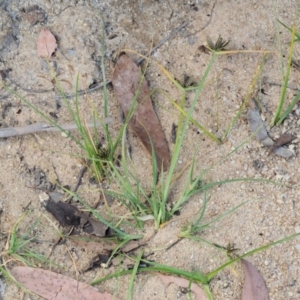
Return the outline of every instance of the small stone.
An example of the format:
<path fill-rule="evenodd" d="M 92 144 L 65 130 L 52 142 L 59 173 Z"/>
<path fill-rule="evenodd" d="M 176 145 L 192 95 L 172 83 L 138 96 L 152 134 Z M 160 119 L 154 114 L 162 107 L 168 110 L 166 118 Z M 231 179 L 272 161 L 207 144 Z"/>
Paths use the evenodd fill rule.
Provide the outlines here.
<path fill-rule="evenodd" d="M 289 278 L 288 283 L 289 286 L 294 286 L 296 282 L 297 281 L 293 278 Z"/>
<path fill-rule="evenodd" d="M 39 195 L 39 199 L 41 202 L 45 202 L 49 200 L 50 199 L 49 195 L 45 192 L 44 192 L 40 194 Z"/>
<path fill-rule="evenodd" d="M 67 138 L 68 136 L 65 132 L 61 132 L 61 136 Z"/>
<path fill-rule="evenodd" d="M 270 263 L 270 261 L 266 260 L 265 259 L 264 263 L 267 267 Z"/>
<path fill-rule="evenodd" d="M 300 252 L 300 244 L 296 244 L 295 248 Z"/>

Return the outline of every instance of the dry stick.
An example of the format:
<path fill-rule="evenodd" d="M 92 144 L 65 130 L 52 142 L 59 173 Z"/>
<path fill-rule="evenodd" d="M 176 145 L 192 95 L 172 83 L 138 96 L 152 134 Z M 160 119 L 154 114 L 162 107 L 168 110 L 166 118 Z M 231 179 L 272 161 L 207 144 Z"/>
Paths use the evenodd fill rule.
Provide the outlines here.
<path fill-rule="evenodd" d="M 85 167 L 82 167 L 79 173 L 78 177 L 77 182 L 73 190 L 72 189 L 72 193 L 76 193 L 78 188 L 81 183 L 81 180 L 83 176 L 87 170 L 87 166 L 83 166 Z M 73 199 L 73 195 L 70 195 L 65 202 L 70 203 L 72 200 Z"/>
<path fill-rule="evenodd" d="M 212 7 L 209 20 L 208 21 L 203 27 L 193 33 L 192 33 L 186 36 L 189 37 L 204 30 L 210 23 L 212 19 L 215 6 L 217 2 L 217 0 L 215 0 L 215 1 Z"/>
<path fill-rule="evenodd" d="M 57 126 L 51 125 L 44 123 L 38 123 L 20 127 L 11 127 L 0 129 L 0 138 L 4 138 L 23 135 L 33 133 L 44 131 L 60 131 L 61 129 L 66 130 L 71 130 L 76 129 L 78 128 L 77 124 L 73 122 L 74 123 L 70 123 Z M 100 122 L 95 122 L 91 121 L 86 123 L 87 127 L 102 126 L 103 124 L 105 125 L 110 123 L 114 120 L 113 119 L 109 117 L 104 119 L 102 123 Z"/>
<path fill-rule="evenodd" d="M 185 22 L 177 28 L 173 30 L 170 34 L 161 40 L 156 46 L 152 48 L 149 54 L 150 55 L 151 55 L 160 47 L 166 42 L 171 39 L 181 30 L 188 25 L 188 22 Z M 102 82 L 94 87 L 87 90 L 83 90 L 79 91 L 75 94 L 70 94 L 62 96 L 57 96 L 56 99 L 65 98 L 71 98 L 77 95 L 82 95 L 88 93 L 90 93 L 101 88 L 105 85 L 111 84 L 112 80 L 108 80 L 104 83 Z M 143 62 L 145 58 L 141 58 L 137 61 L 137 65 L 139 65 Z"/>
<path fill-rule="evenodd" d="M 281 83 L 271 82 L 265 82 L 265 84 L 267 84 L 271 86 L 275 86 L 282 87 L 282 84 Z M 299 91 L 299 88 L 293 86 L 287 85 L 287 88 L 292 90 Z"/>

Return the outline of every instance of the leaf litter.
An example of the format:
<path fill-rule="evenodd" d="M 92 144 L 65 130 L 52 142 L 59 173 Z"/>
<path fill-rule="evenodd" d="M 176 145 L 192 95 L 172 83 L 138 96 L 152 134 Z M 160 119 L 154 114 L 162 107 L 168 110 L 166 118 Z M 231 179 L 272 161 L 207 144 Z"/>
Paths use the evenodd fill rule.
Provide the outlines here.
<path fill-rule="evenodd" d="M 67 300 L 71 299 L 76 300 L 104 300 L 117 299 L 116 297 L 108 293 L 101 293 L 95 288 L 85 283 L 83 283 L 69 277 L 50 271 L 37 268 L 25 267 L 18 266 L 11 269 L 10 272 L 14 278 L 29 290 L 39 295 L 40 296 L 50 300 Z"/>
<path fill-rule="evenodd" d="M 269 300 L 269 296 L 267 288 L 263 278 L 258 271 L 249 261 L 242 259 L 242 264 L 244 269 L 245 279 L 242 295 L 242 300 Z"/>
<path fill-rule="evenodd" d="M 285 158 L 289 158 L 295 155 L 293 151 L 282 146 L 297 138 L 290 134 L 285 133 L 281 136 L 274 142 L 269 136 L 264 122 L 261 117 L 260 112 L 255 99 L 251 99 L 248 111 L 248 122 L 251 132 L 256 133 L 256 137 L 260 143 L 266 146 L 271 148 L 269 154 L 274 153 L 274 154 Z"/>
<path fill-rule="evenodd" d="M 134 99 L 137 92 L 138 92 L 136 108 L 129 122 L 129 127 L 139 138 L 149 153 L 152 153 L 152 143 L 156 156 L 158 168 L 159 171 L 163 169 L 164 171 L 168 170 L 170 163 L 170 158 L 168 146 L 161 124 L 154 110 L 150 96 L 150 92 L 145 78 L 143 78 L 139 67 L 126 54 L 122 54 L 117 61 L 114 72 L 112 82 L 114 90 L 125 117 L 129 114 Z"/>
<path fill-rule="evenodd" d="M 88 216 L 88 214 L 83 213 L 77 209 L 74 205 L 61 201 L 55 201 L 50 198 L 50 199 L 42 202 L 48 212 L 52 214 L 55 219 L 59 222 L 61 226 L 65 227 L 66 226 L 78 226 L 82 227 L 83 231 L 87 233 L 95 235 L 101 237 L 106 237 L 108 234 L 108 226 L 97 220 Z"/>
<path fill-rule="evenodd" d="M 43 28 L 39 34 L 38 38 L 37 39 L 37 55 L 40 57 L 50 58 L 55 51 L 57 47 L 57 44 L 55 36 L 53 35 L 49 29 L 45 28 Z"/>

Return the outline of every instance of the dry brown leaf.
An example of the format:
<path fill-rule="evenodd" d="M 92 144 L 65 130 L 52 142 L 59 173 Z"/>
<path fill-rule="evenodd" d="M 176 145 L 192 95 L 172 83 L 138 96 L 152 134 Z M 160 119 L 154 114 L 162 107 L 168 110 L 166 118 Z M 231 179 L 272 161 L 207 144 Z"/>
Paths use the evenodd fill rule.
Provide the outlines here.
<path fill-rule="evenodd" d="M 105 254 L 109 253 L 115 249 L 116 245 L 114 242 L 105 241 L 104 239 L 98 241 L 93 239 L 94 240 L 87 240 L 80 238 L 73 237 L 69 237 L 70 242 L 80 247 L 88 250 L 94 253 L 95 254 L 103 253 Z M 139 241 L 130 241 L 124 245 L 121 249 L 122 252 L 126 253 L 134 250 L 145 244 L 145 242 Z"/>
<path fill-rule="evenodd" d="M 80 213 L 76 207 L 68 203 L 60 201 L 54 201 L 51 199 L 44 202 L 43 205 L 45 205 L 45 209 L 54 216 L 55 219 L 59 222 L 61 226 L 76 226 L 80 224 L 80 216 L 77 215 Z"/>
<path fill-rule="evenodd" d="M 76 211 L 76 215 L 80 217 L 80 222 L 84 232 L 95 235 L 100 237 L 104 237 L 109 235 L 110 233 L 108 229 L 108 226 L 96 219 L 92 218 L 91 219 L 88 215 L 90 214 L 83 213 L 78 211 L 77 213 Z"/>
<path fill-rule="evenodd" d="M 172 276 L 165 275 L 158 273 L 157 272 L 157 276 L 161 279 L 164 284 L 164 285 L 168 286 L 169 284 L 173 283 L 179 286 L 180 287 L 186 288 L 188 287 L 190 283 L 189 280 L 183 278 Z M 192 283 L 190 288 L 193 293 L 194 293 L 195 297 L 196 300 L 206 300 L 208 299 L 201 287 L 194 283 Z"/>
<path fill-rule="evenodd" d="M 168 145 L 163 131 L 161 125 L 153 108 L 147 83 L 144 77 L 141 85 L 137 101 L 137 106 L 133 115 L 129 123 L 130 127 L 137 136 L 138 136 L 150 154 L 152 153 L 152 149 L 149 137 L 152 141 L 157 160 L 158 170 L 160 171 L 162 167 L 165 172 L 169 168 L 170 160 Z M 141 73 L 139 68 L 127 55 L 123 54 L 119 58 L 115 67 L 112 81 L 115 93 L 125 116 L 125 118 L 128 114 L 141 79 Z"/>
<path fill-rule="evenodd" d="M 111 252 L 116 246 L 116 244 L 112 242 L 100 241 L 99 242 L 95 241 L 90 241 L 78 238 L 76 238 L 70 237 L 69 239 L 71 243 L 76 245 L 77 246 L 85 249 L 96 254 L 103 253 L 101 254 L 106 254 Z"/>
<path fill-rule="evenodd" d="M 274 154 L 285 158 L 289 158 L 294 156 L 294 152 L 289 149 L 280 146 L 292 140 L 290 136 L 285 135 L 283 138 L 278 140 L 277 144 L 269 137 L 264 123 L 262 119 L 255 99 L 251 99 L 250 103 L 248 110 L 248 121 L 250 129 L 254 134 L 254 131 L 259 142 L 265 146 L 271 147 L 270 153 L 274 153 Z"/>
<path fill-rule="evenodd" d="M 56 40 L 54 36 L 48 29 L 44 28 L 43 28 L 40 33 L 37 39 L 37 55 L 42 57 L 49 58 L 50 58 L 53 53 L 54 53 L 56 48 L 57 48 L 57 44 Z"/>
<path fill-rule="evenodd" d="M 297 138 L 293 135 L 288 133 L 284 133 L 276 140 L 275 140 L 274 144 L 270 149 L 270 150 L 269 154 L 273 153 L 272 152 L 279 147 L 287 144 Z"/>
<path fill-rule="evenodd" d="M 41 269 L 28 267 L 22 267 L 18 266 L 20 267 L 15 267 L 10 271 L 17 281 L 23 285 L 29 290 L 47 299 L 56 300 L 103 300 L 118 299 L 115 297 L 107 293 L 100 293 L 98 290 L 91 286 L 66 276 L 53 272 Z"/>
<path fill-rule="evenodd" d="M 265 284 L 264 280 L 257 270 L 251 263 L 246 260 L 242 259 L 242 263 L 244 270 L 245 275 L 245 279 L 242 296 L 242 300 L 269 300 L 269 296 L 267 288 Z"/>
<path fill-rule="evenodd" d="M 88 225 L 83 227 L 83 231 L 87 233 L 95 235 L 100 237 L 104 237 L 108 235 L 108 226 L 98 220 L 92 218 L 88 218 Z"/>

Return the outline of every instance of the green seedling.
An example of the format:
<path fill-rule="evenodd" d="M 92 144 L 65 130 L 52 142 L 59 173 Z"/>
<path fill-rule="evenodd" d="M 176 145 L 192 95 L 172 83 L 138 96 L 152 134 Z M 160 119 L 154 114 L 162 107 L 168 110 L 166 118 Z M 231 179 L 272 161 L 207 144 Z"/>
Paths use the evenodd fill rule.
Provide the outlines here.
<path fill-rule="evenodd" d="M 210 37 L 207 37 L 207 42 L 209 49 L 210 50 L 215 52 L 219 52 L 226 51 L 225 47 L 230 43 L 230 40 L 227 41 L 225 40 L 219 35 L 218 39 L 217 39 L 216 43 L 213 43 Z"/>
<path fill-rule="evenodd" d="M 295 30 L 294 37 L 294 42 L 299 42 L 300 40 L 300 34 L 296 31 Z M 286 25 L 279 20 L 277 19 L 278 22 L 293 34 L 293 28 L 291 28 Z"/>
<path fill-rule="evenodd" d="M 30 237 L 29 233 L 37 224 L 37 222 L 24 233 L 25 234 L 20 235 L 19 230 L 19 226 L 20 224 L 28 214 L 28 211 L 25 211 L 18 219 L 8 235 L 7 241 L 4 249 L 0 254 L 1 262 L 0 267 L 0 271 L 6 279 L 14 282 L 18 286 L 24 290 L 30 293 L 30 291 L 26 290 L 20 283 L 16 281 L 9 271 L 9 267 L 11 266 L 11 263 L 15 263 L 27 266 L 35 267 L 38 264 L 44 264 L 49 265 L 49 264 L 57 266 L 57 265 L 51 262 L 48 258 L 43 255 L 36 252 L 29 247 L 30 243 L 36 238 L 36 236 Z"/>
<path fill-rule="evenodd" d="M 3 262 L 2 267 L 6 265 L 6 261 L 16 261 L 25 265 L 30 266 L 34 266 L 34 263 L 38 261 L 39 262 L 44 263 L 48 262 L 46 257 L 35 252 L 27 247 L 37 236 L 29 237 L 29 231 L 33 228 L 27 229 L 29 230 L 22 235 L 19 235 L 18 231 L 20 222 L 25 218 L 28 212 L 24 212 L 21 216 L 17 221 L 9 234 L 5 248 L 5 250 L 0 254 L 2 258 Z"/>

